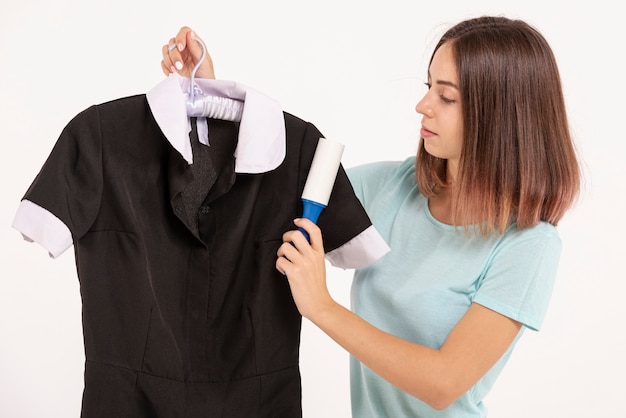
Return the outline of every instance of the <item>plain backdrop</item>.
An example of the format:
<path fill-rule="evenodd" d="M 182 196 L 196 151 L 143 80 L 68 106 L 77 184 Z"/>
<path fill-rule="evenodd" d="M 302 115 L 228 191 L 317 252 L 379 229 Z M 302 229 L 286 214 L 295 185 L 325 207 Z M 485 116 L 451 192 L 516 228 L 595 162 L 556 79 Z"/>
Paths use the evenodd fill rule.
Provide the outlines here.
<path fill-rule="evenodd" d="M 552 45 L 559 63 L 573 133 L 583 164 L 585 187 L 579 203 L 560 224 L 563 252 L 554 295 L 542 331 L 526 333 L 486 402 L 492 418 L 625 417 L 626 340 L 624 333 L 626 278 L 624 168 L 626 104 L 623 19 L 614 1 L 522 1 L 450 0 L 441 2 L 328 0 L 301 2 L 293 0 L 236 1 L 174 1 L 0 0 L 0 133 L 3 146 L 0 156 L 2 202 L 0 209 L 0 418 L 79 417 L 82 390 L 83 356 L 80 298 L 72 248 L 53 261 L 39 245 L 26 243 L 10 225 L 19 201 L 41 167 L 65 124 L 76 114 L 92 104 L 148 91 L 164 77 L 160 70 L 161 48 L 184 24 L 193 27 L 205 40 L 213 57 L 218 78 L 236 80 L 276 98 L 285 110 L 313 123 L 327 136 L 346 144 L 343 162 L 346 167 L 376 160 L 400 160 L 416 152 L 420 119 L 413 107 L 424 92 L 426 65 L 439 34 L 458 20 L 487 13 L 521 18 L 538 27 Z M 304 320 L 302 338 L 303 405 L 305 418 L 350 417 L 348 355 L 308 322 Z M 339 302 L 349 306 L 350 271 L 329 269 L 330 290 Z"/>

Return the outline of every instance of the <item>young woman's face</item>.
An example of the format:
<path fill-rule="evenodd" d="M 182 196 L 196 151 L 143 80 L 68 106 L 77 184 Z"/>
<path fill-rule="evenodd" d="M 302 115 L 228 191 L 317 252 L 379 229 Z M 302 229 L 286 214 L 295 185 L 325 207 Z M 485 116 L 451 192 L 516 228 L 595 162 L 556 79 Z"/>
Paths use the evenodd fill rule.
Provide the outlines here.
<path fill-rule="evenodd" d="M 448 44 L 444 44 L 436 51 L 429 68 L 428 85 L 428 91 L 422 99 L 416 106 L 416 111 L 423 116 L 420 134 L 424 142 L 425 150 L 433 156 L 448 160 L 448 169 L 456 170 L 461 153 L 463 138 L 462 110 L 461 106 L 457 72 L 451 48 Z"/>

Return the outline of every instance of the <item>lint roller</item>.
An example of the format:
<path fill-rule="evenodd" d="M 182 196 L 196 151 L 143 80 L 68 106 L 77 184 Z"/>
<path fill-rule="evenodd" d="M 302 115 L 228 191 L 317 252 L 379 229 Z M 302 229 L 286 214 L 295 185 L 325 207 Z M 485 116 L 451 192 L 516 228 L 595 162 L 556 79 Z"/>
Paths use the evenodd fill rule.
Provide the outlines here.
<path fill-rule="evenodd" d="M 318 143 L 301 197 L 303 205 L 303 212 L 302 217 L 310 220 L 314 223 L 316 223 L 322 211 L 326 208 L 335 182 L 344 148 L 343 144 L 337 141 L 321 137 Z M 309 240 L 308 234 L 302 228 L 298 228 L 305 236 Z"/>

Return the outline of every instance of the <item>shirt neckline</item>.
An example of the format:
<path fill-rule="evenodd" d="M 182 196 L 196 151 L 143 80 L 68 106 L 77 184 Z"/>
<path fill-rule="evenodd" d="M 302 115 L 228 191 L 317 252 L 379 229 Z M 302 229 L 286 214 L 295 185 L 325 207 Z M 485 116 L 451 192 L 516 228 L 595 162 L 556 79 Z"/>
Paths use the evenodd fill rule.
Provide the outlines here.
<path fill-rule="evenodd" d="M 235 172 L 240 173 L 261 173 L 273 170 L 283 161 L 286 153 L 286 137 L 283 111 L 279 103 L 268 96 L 252 88 L 236 82 L 227 80 L 195 79 L 199 87 L 207 94 L 243 101 L 244 105 L 239 130 L 238 143 L 235 153 Z M 189 137 L 189 120 L 186 109 L 186 101 L 184 92 L 188 90 L 190 80 L 177 74 L 172 74 L 148 91 L 146 97 L 152 113 L 160 129 L 171 144 L 190 165 L 194 161 Z"/>

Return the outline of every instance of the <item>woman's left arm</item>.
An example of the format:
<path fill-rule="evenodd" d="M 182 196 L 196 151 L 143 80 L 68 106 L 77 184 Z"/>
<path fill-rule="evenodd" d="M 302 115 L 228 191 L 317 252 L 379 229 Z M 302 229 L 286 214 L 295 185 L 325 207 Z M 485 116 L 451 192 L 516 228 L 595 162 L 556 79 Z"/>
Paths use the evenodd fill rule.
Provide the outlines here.
<path fill-rule="evenodd" d="M 278 251 L 277 269 L 286 275 L 296 304 L 301 314 L 310 320 L 351 354 L 377 374 L 399 388 L 425 402 L 435 409 L 444 409 L 474 385 L 503 355 L 514 340 L 522 325 L 518 322 L 474 302 L 467 312 L 453 329 L 442 346 L 437 350 L 399 338 L 375 327 L 333 300 L 327 288 L 322 234 L 316 225 L 305 219 L 299 219 L 294 222 L 307 231 L 311 241 L 310 245 L 301 233 L 296 230 L 287 232 L 283 237 L 285 241 Z"/>

